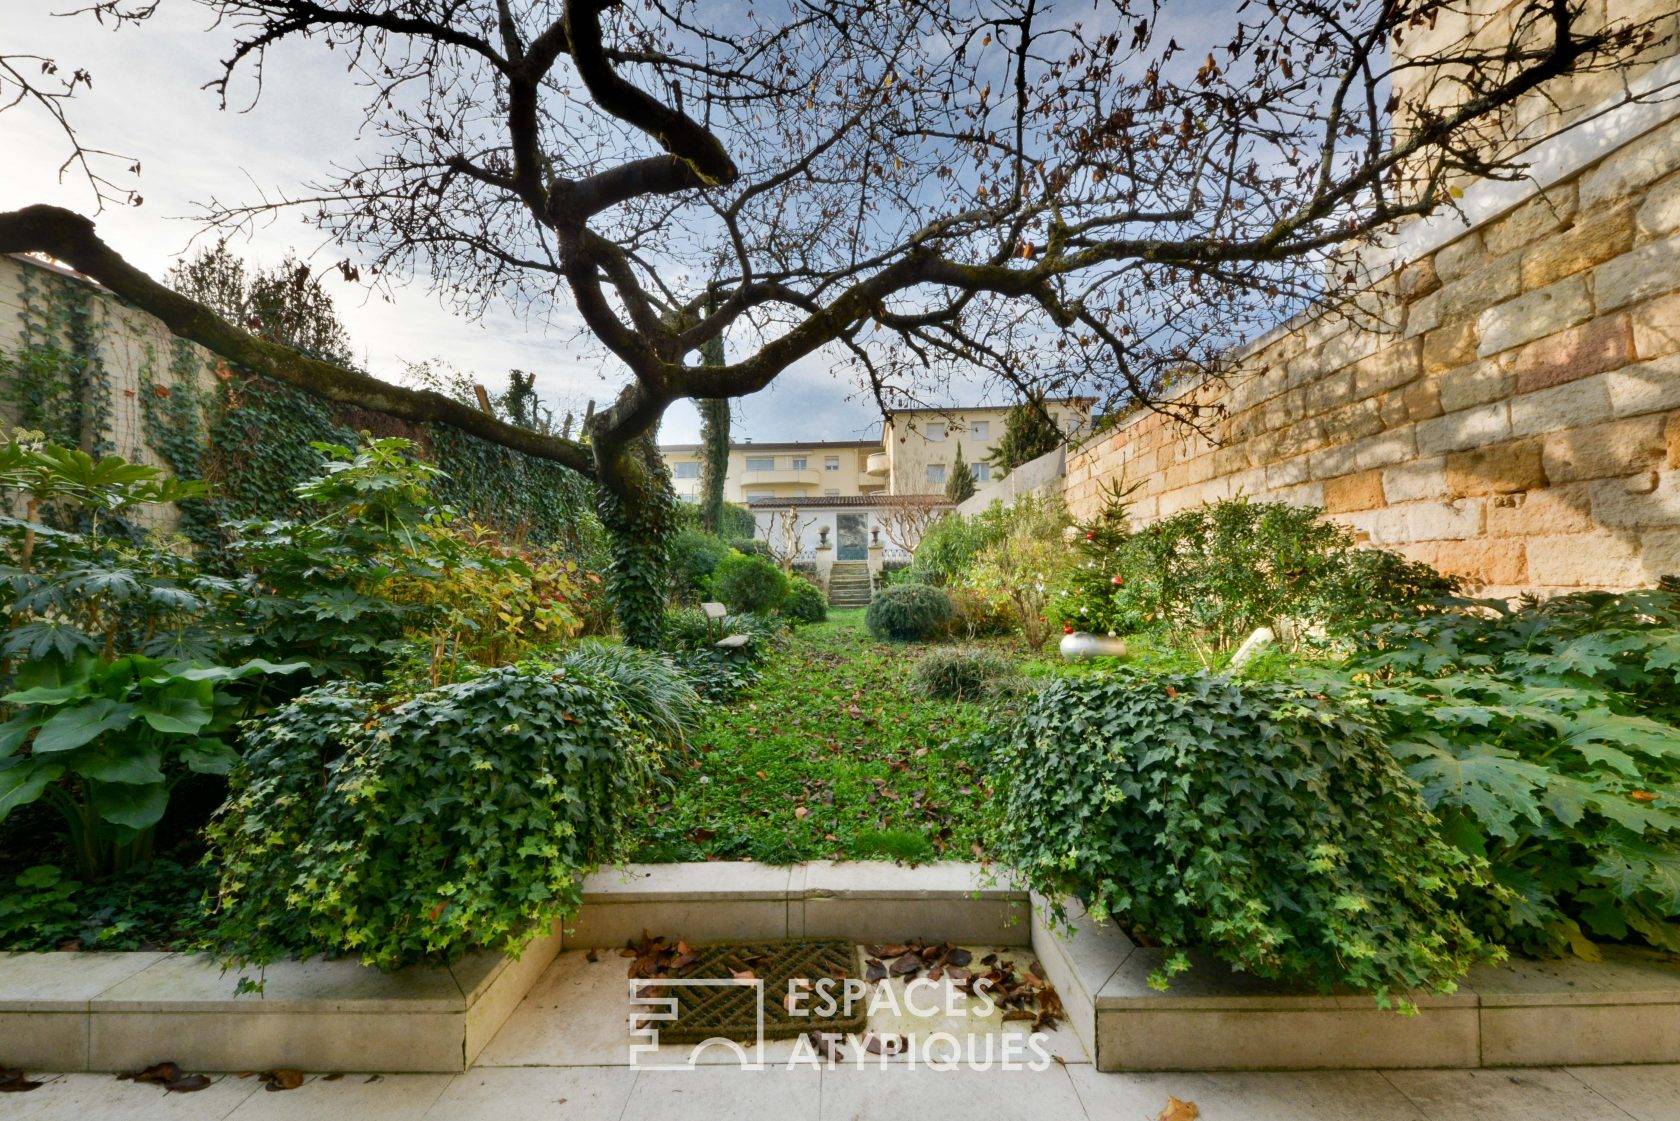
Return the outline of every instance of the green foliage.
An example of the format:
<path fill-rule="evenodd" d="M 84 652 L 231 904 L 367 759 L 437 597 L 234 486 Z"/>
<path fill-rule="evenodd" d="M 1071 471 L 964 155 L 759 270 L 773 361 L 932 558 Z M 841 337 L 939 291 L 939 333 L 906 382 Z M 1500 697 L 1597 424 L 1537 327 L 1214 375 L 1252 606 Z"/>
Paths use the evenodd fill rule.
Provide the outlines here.
<path fill-rule="evenodd" d="M 935 699 L 977 701 L 991 695 L 1005 680 L 1017 676 L 1014 664 L 997 654 L 983 649 L 939 649 L 929 652 L 916 662 L 913 672 L 914 688 L 925 696 Z"/>
<path fill-rule="evenodd" d="M 794 623 L 821 623 L 827 618 L 828 608 L 827 601 L 820 588 L 807 580 L 798 577 L 788 580 L 788 591 L 781 605 L 781 614 Z"/>
<path fill-rule="evenodd" d="M 752 537 L 749 530 L 748 534 L 736 537 L 730 541 L 730 547 L 736 552 L 753 557 L 772 558 L 772 552 L 768 542 L 762 539 Z"/>
<path fill-rule="evenodd" d="M 1565 596 L 1513 610 L 1498 601 L 1375 627 L 1351 668 L 1375 676 L 1391 746 L 1442 821 L 1446 836 L 1469 852 L 1486 856 L 1509 894 L 1493 899 L 1476 917 L 1488 935 L 1529 954 L 1575 952 L 1594 957 L 1591 939 L 1640 940 L 1667 951 L 1680 951 L 1680 593 L 1653 590 L 1623 594 L 1593 593 Z"/>
<path fill-rule="evenodd" d="M 79 870 L 86 875 L 97 875 L 150 859 L 152 832 L 165 815 L 172 787 L 186 773 L 226 775 L 236 756 L 221 736 L 245 706 L 242 698 L 222 687 L 256 674 L 293 672 L 306 668 L 302 662 L 280 665 L 258 660 L 231 667 L 126 655 L 108 659 L 90 652 L 67 659 L 51 653 L 21 665 L 13 681 L 17 688 L 0 699 L 13 712 L 0 733 L 0 821 L 18 807 L 44 797 L 63 815 Z"/>
<path fill-rule="evenodd" d="M 571 647 L 553 656 L 552 666 L 604 684 L 615 704 L 631 721 L 661 743 L 672 745 L 681 743 L 700 718 L 702 702 L 689 675 L 664 654 L 591 639 Z"/>
<path fill-rule="evenodd" d="M 729 541 L 738 551 L 752 552 L 761 548 L 768 556 L 768 543 L 754 539 L 758 523 L 752 512 L 739 505 L 726 503 L 720 508 L 717 535 Z M 744 549 L 740 545 L 743 540 L 755 543 Z"/>
<path fill-rule="evenodd" d="M 615 485 L 598 487 L 597 511 L 610 539 L 607 583 L 622 637 L 627 643 L 648 649 L 659 649 L 670 570 L 670 541 L 679 524 L 678 504 L 671 486 L 669 472 L 650 434 L 620 452 L 612 467 L 618 478 Z"/>
<path fill-rule="evenodd" d="M 972 470 L 964 460 L 960 440 L 956 446 L 945 488 L 945 497 L 954 504 L 960 504 L 975 494 L 977 487 Z"/>
<path fill-rule="evenodd" d="M 248 728 L 245 757 L 234 776 L 232 796 L 209 833 L 222 865 L 223 942 L 236 959 L 261 963 L 288 954 L 351 954 L 382 969 L 455 959 L 477 949 L 516 951 L 554 920 L 576 911 L 584 875 L 620 852 L 626 817 L 641 787 L 651 746 L 616 700 L 624 686 L 582 672 L 535 666 L 499 668 L 387 708 L 364 686 L 339 683 L 312 690 Z"/>
<path fill-rule="evenodd" d="M 712 593 L 735 614 L 768 614 L 780 607 L 788 591 L 788 579 L 778 566 L 766 558 L 732 551 L 718 563 L 712 577 Z"/>
<path fill-rule="evenodd" d="M 234 584 L 202 576 L 188 560 L 154 545 L 101 536 L 99 532 L 139 505 L 165 502 L 200 489 L 166 478 L 155 468 L 16 438 L 0 446 L 0 494 L 24 507 L 25 518 L 0 518 L 8 559 L 0 571 L 11 600 L 0 656 L 8 663 L 10 690 L 0 701 L 7 718 L 0 725 L 0 821 L 20 806 L 45 798 L 65 818 L 77 867 L 90 876 L 149 859 L 153 830 L 167 811 L 170 788 L 186 773 L 225 773 L 234 755 L 221 735 L 250 697 L 232 683 L 264 673 L 296 671 L 305 667 L 253 661 L 235 668 L 215 662 L 225 651 Z M 37 518 L 53 507 L 87 528 L 86 534 L 53 530 Z"/>
<path fill-rule="evenodd" d="M 965 574 L 980 550 L 1004 536 L 1007 531 L 999 519 L 989 518 L 983 515 L 968 519 L 952 511 L 943 515 L 930 525 L 915 549 L 910 567 L 904 571 L 903 580 L 945 586 L 955 584 Z"/>
<path fill-rule="evenodd" d="M 465 665 L 505 664 L 569 636 L 584 625 L 599 578 L 544 550 L 507 547 L 492 531 L 462 524 L 432 496 L 439 469 L 418 460 L 409 441 L 388 437 L 353 448 L 318 444 L 317 475 L 296 487 L 306 518 L 242 523 L 229 554 L 261 577 L 262 587 L 245 612 L 256 650 L 282 650 L 308 658 L 321 673 L 377 681 L 398 661 L 413 661 L 418 643 L 419 666 L 409 672 L 426 688 L 459 677 Z"/>
<path fill-rule="evenodd" d="M 1472 964 L 1493 954 L 1459 913 L 1486 866 L 1440 839 L 1433 819 L 1365 714 L 1298 688 L 1204 675 L 1146 675 L 1126 670 L 1056 680 L 1040 691 L 998 749 L 1002 784 L 998 853 L 1049 898 L 1078 897 L 1097 920 L 1111 915 L 1176 952 L 1165 973 L 1186 968 L 1183 951 L 1198 946 L 1257 976 L 1306 983 L 1325 992 L 1340 985 L 1403 1003 L 1412 991 L 1448 991 Z"/>
<path fill-rule="evenodd" d="M 1078 630 L 1126 635 L 1153 631 L 1218 652 L 1233 648 L 1259 626 L 1270 626 L 1284 645 L 1293 645 L 1314 624 L 1334 635 L 1358 634 L 1370 621 L 1409 613 L 1452 592 L 1453 582 L 1428 567 L 1390 553 L 1356 547 L 1350 529 L 1322 519 L 1320 508 L 1234 499 L 1188 510 L 1134 530 L 1126 524 L 1124 495 L 1113 495 L 1098 518 L 1080 527 L 1077 560 L 1052 606 L 1052 616 Z"/>
<path fill-rule="evenodd" d="M 185 865 L 160 857 L 143 866 L 87 883 L 71 878 L 55 865 L 32 866 L 15 877 L 11 889 L 0 894 L 0 952 L 48 952 L 68 948 L 114 952 L 165 949 L 182 952 L 205 948 L 213 928 L 214 871 L 204 864 Z"/>
<path fill-rule="evenodd" d="M 889 586 L 875 593 L 867 609 L 866 626 L 876 638 L 903 641 L 927 641 L 941 637 L 947 633 L 955 615 L 951 599 L 942 589 L 921 584 L 901 584 Z"/>
<path fill-rule="evenodd" d="M 1049 414 L 1045 397 L 1039 393 L 1012 406 L 1005 415 L 1003 435 L 986 460 L 1002 478 L 1016 467 L 1053 451 L 1064 442 L 1065 436 Z"/>
<path fill-rule="evenodd" d="M 1043 647 L 1053 629 L 1049 618 L 1050 602 L 1072 559 L 1062 536 L 1070 520 L 1059 495 L 1044 499 L 1028 495 L 1018 498 L 1012 507 L 987 512 L 990 517 L 1008 527 L 1008 531 L 981 549 L 958 580 L 960 587 L 978 597 L 989 615 L 1007 617 L 1033 650 Z"/>
<path fill-rule="evenodd" d="M 729 546 L 717 536 L 695 529 L 683 529 L 674 536 L 671 546 L 673 591 L 672 598 L 678 602 L 691 603 L 706 599 L 711 595 L 711 578 L 718 565 L 730 552 Z"/>

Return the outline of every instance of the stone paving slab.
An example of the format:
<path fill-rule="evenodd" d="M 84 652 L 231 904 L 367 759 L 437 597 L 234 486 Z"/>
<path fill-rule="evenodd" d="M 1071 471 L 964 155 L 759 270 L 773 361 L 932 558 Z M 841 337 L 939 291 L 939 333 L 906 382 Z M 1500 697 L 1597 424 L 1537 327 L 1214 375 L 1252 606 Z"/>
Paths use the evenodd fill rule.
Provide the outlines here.
<path fill-rule="evenodd" d="M 681 1072 L 648 1072 L 600 1067 L 479 1068 L 459 1075 L 420 1074 L 313 1078 L 297 1091 L 266 1093 L 255 1079 L 224 1075 L 202 1093 L 179 1095 L 94 1074 L 61 1075 L 34 1093 L 0 1096 L 0 1116 L 10 1121 L 320 1121 L 324 1118 L 372 1121 L 769 1121 L 1146 1121 L 1162 1110 L 1168 1094 L 1197 1104 L 1202 1121 L 1680 1121 L 1680 1066 L 1459 1071 L 1256 1073 L 1103 1073 L 1084 1063 L 1035 1071 L 970 1070 L 947 1072 L 893 1065 L 860 1069 L 744 1071 L 716 1066 Z"/>

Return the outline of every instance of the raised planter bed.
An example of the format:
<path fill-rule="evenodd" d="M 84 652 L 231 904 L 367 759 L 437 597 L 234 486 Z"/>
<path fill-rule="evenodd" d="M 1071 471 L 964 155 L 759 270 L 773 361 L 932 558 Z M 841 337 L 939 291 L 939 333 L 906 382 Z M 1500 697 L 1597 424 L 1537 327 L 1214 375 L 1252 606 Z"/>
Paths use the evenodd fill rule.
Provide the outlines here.
<path fill-rule="evenodd" d="M 1236 972 L 1207 955 L 1192 955 L 1193 967 L 1163 992 L 1149 988 L 1147 978 L 1163 964 L 1164 951 L 1137 946 L 1122 932 L 1072 909 L 1073 933 L 1050 929 L 1041 900 L 1035 900 L 1032 943 L 1062 997 L 1072 1024 L 1099 1071 L 1261 1070 L 1431 1067 L 1442 1068 L 1680 1062 L 1680 958 L 1651 952 L 1607 947 L 1604 961 L 1517 962 L 1475 970 L 1454 995 L 1418 998 L 1415 1017 L 1379 1010 L 1370 996 L 1307 994 Z"/>
<path fill-rule="evenodd" d="M 694 942 L 763 940 L 810 936 L 871 941 L 923 937 L 1025 946 L 1030 935 L 1027 893 L 991 885 L 979 868 L 963 864 L 910 869 L 884 864 L 814 864 L 786 867 L 722 862 L 686 865 L 635 865 L 601 872 L 586 882 L 583 908 L 573 925 L 533 944 L 516 960 L 485 953 L 446 969 L 413 969 L 385 975 L 351 961 L 278 963 L 266 969 L 263 993 L 236 993 L 238 978 L 204 955 L 151 953 L 0 954 L 0 1061 L 32 1070 L 124 1071 L 169 1058 L 194 1071 L 239 1071 L 285 1067 L 307 1070 L 460 1071 L 469 1066 L 565 945 L 570 948 L 616 947 L 649 931 Z"/>
<path fill-rule="evenodd" d="M 1048 927 L 1042 906 L 973 865 L 945 864 L 911 869 L 888 864 L 816 862 L 787 868 L 738 863 L 633 866 L 601 872 L 586 883 L 584 907 L 573 926 L 531 945 L 517 961 L 484 954 L 447 969 L 412 970 L 386 976 L 349 962 L 280 963 L 267 969 L 263 994 L 235 994 L 237 978 L 201 955 L 153 954 L 0 954 L 0 1060 L 37 1070 L 129 1070 L 168 1058 L 194 1070 L 229 1071 L 291 1067 L 307 1070 L 459 1071 L 470 1065 L 562 948 L 617 947 L 648 932 L 694 943 L 809 937 L 874 942 L 921 938 L 970 944 L 1031 945 L 1063 998 L 1071 1027 L 1100 1071 L 1448 1067 L 1680 1062 L 1680 962 L 1670 955 L 1611 949 L 1603 962 L 1518 963 L 1475 972 L 1453 996 L 1420 999 L 1416 1017 L 1380 1011 L 1366 995 L 1308 995 L 1239 974 L 1205 956 L 1163 994 L 1146 983 L 1164 955 L 1075 913 L 1072 935 Z"/>

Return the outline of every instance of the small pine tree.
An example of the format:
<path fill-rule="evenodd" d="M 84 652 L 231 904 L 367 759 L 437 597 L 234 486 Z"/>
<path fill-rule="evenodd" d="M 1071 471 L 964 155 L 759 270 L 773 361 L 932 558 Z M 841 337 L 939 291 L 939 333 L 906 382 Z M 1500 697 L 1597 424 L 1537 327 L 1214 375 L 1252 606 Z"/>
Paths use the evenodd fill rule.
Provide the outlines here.
<path fill-rule="evenodd" d="M 972 471 L 965 462 L 960 442 L 958 442 L 945 489 L 946 498 L 954 504 L 959 504 L 974 495 L 977 488 Z"/>
<path fill-rule="evenodd" d="M 987 460 L 1001 478 L 1018 466 L 1054 450 L 1064 442 L 1065 435 L 1051 418 L 1043 395 L 1036 395 L 1012 406 L 1005 415 L 1003 435 Z"/>

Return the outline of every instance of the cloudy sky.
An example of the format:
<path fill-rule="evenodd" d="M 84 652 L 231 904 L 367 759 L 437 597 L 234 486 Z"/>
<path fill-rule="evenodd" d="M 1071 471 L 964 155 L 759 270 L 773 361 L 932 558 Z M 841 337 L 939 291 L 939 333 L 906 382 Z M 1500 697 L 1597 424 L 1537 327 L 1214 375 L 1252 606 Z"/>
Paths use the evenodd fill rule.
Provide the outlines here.
<path fill-rule="evenodd" d="M 132 262 L 158 278 L 195 245 L 197 205 L 212 197 L 236 203 L 295 188 L 336 160 L 349 162 L 357 153 L 360 97 L 338 55 L 312 47 L 282 49 L 270 55 L 262 97 L 253 108 L 220 110 L 216 95 L 200 87 L 215 76 L 233 35 L 214 27 L 206 10 L 182 0 L 165 1 L 152 21 L 114 33 L 86 17 L 60 18 L 51 13 L 79 6 L 72 0 L 0 0 L 0 52 L 54 58 L 64 71 L 85 67 L 94 83 L 67 106 L 86 143 L 139 159 L 144 205 L 97 216 L 103 238 Z M 565 309 L 554 309 L 544 322 L 497 310 L 479 322 L 451 315 L 422 284 L 399 288 L 387 298 L 329 275 L 324 280 L 371 372 L 394 379 L 407 362 L 439 358 L 498 387 L 511 367 L 537 371 L 539 390 L 560 409 L 610 399 L 623 377 L 574 337 Z M 816 360 L 779 376 L 772 388 L 737 403 L 736 433 L 757 439 L 844 439 L 873 434 L 880 424 L 871 402 L 852 400 L 851 386 Z M 44 113 L 20 109 L 0 114 L 0 210 L 44 201 L 89 213 L 95 201 L 86 183 L 56 172 L 67 153 L 64 137 Z M 290 249 L 307 257 L 321 247 L 320 234 L 293 215 L 257 231 L 233 247 L 256 265 L 274 264 Z M 685 402 L 669 410 L 660 437 L 665 442 L 696 441 L 699 421 Z M 342 255 L 328 246 L 313 259 L 324 271 Z"/>

